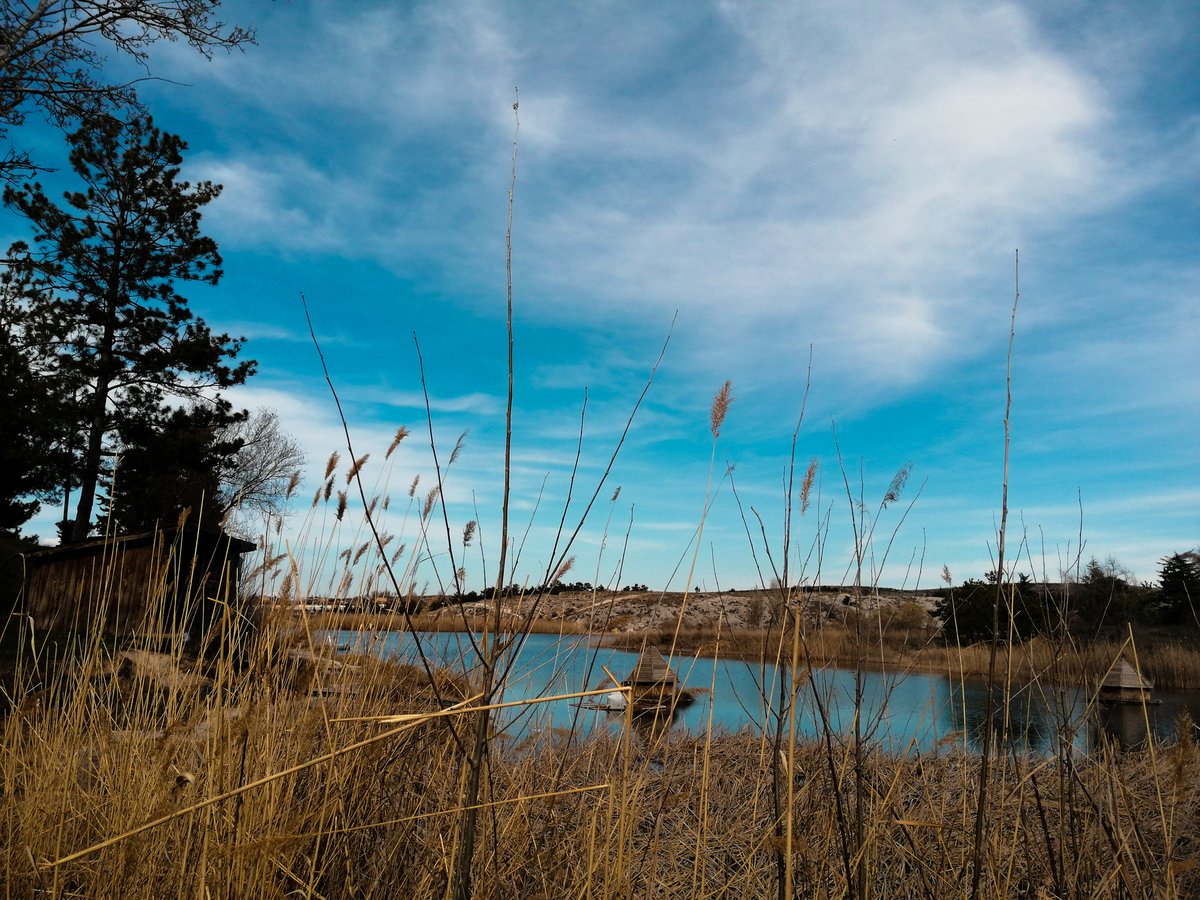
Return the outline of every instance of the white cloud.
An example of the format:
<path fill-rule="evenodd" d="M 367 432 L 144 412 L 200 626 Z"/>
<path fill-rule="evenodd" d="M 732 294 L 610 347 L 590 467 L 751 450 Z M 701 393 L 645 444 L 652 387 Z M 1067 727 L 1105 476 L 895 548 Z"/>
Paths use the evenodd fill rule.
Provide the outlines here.
<path fill-rule="evenodd" d="M 168 52 L 182 75 L 222 81 L 223 89 L 199 96 L 214 135 L 192 161 L 198 171 L 227 185 L 208 217 L 224 247 L 282 256 L 302 271 L 362 262 L 422 288 L 406 306 L 365 298 L 377 320 L 363 340 L 381 342 L 419 312 L 473 353 L 471 312 L 495 303 L 502 281 L 514 84 L 521 87 L 521 132 L 514 228 L 514 270 L 521 323 L 589 337 L 578 358 L 519 347 L 532 382 L 560 408 L 518 410 L 531 449 L 518 451 L 522 496 L 535 496 L 543 470 L 561 471 L 578 426 L 565 387 L 627 389 L 650 361 L 676 310 L 681 311 L 664 373 L 635 431 L 636 447 L 659 455 L 637 473 L 678 462 L 667 444 L 686 441 L 714 386 L 731 376 L 745 423 L 795 414 L 812 344 L 816 382 L 810 413 L 849 422 L 936 385 L 962 409 L 962 422 L 930 439 L 968 458 L 980 443 L 963 438 L 982 418 L 995 425 L 1012 288 L 1012 252 L 1020 246 L 1026 294 L 1018 321 L 1018 417 L 1029 415 L 1024 447 L 1046 453 L 1095 436 L 1099 411 L 1146 423 L 1178 403 L 1175 431 L 1195 404 L 1194 268 L 1167 216 L 1143 228 L 1139 205 L 1151 192 L 1179 198 L 1194 190 L 1200 118 L 1159 116 L 1139 106 L 1142 72 L 1171 31 L 1163 21 L 1131 35 L 1139 14 L 1069 15 L 1071 30 L 1036 5 L 923 3 L 710 4 L 609 7 L 301 2 L 259 8 L 262 46 L 201 69 L 193 54 Z M 431 402 L 446 422 L 483 420 L 459 466 L 463 483 L 494 484 L 500 393 L 456 385 L 440 389 Z M 423 408 L 419 394 L 358 373 L 355 414 L 370 422 L 389 408 Z M 340 446 L 337 423 L 302 404 L 294 410 L 308 443 Z M 624 406 L 594 394 L 588 436 L 620 433 Z M 1128 426 L 1104 435 L 1103 451 L 1129 443 Z M 380 426 L 366 440 L 385 446 L 391 434 Z M 890 429 L 864 438 L 890 447 Z"/>

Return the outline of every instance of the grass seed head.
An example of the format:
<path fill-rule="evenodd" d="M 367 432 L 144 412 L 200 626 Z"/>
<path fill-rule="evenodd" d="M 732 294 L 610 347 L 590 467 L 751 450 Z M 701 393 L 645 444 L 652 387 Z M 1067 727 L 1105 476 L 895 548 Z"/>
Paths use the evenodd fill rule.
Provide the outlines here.
<path fill-rule="evenodd" d="M 354 462 L 347 473 L 346 478 L 346 483 L 349 484 L 358 474 L 361 469 L 369 459 L 370 455 L 368 452 Z"/>
<path fill-rule="evenodd" d="M 431 513 L 439 492 L 436 486 L 429 490 L 425 500 L 421 517 L 423 520 L 428 518 Z"/>
<path fill-rule="evenodd" d="M 731 381 L 727 379 L 713 399 L 710 414 L 710 421 L 711 431 L 714 438 L 719 437 L 721 427 L 724 421 L 733 398 L 731 394 Z"/>
<path fill-rule="evenodd" d="M 450 457 L 448 465 L 453 465 L 458 459 L 462 451 L 467 431 L 464 431 L 458 438 Z"/>
<path fill-rule="evenodd" d="M 816 457 L 813 457 L 810 462 L 801 485 L 801 514 L 806 513 L 809 507 L 811 490 L 818 467 L 818 461 Z"/>
<path fill-rule="evenodd" d="M 389 458 L 398 446 L 409 433 L 408 429 L 402 425 L 397 431 L 385 454 L 385 460 Z"/>
<path fill-rule="evenodd" d="M 885 507 L 889 504 L 898 500 L 907 481 L 911 472 L 913 464 L 908 462 L 899 469 L 894 477 L 884 498 L 882 504 Z"/>
<path fill-rule="evenodd" d="M 551 584 L 559 582 L 571 569 L 575 563 L 575 557 L 571 556 L 564 560 L 556 572 L 551 580 Z"/>
<path fill-rule="evenodd" d="M 340 454 L 335 450 L 329 457 L 323 478 L 328 479 L 335 469 L 340 458 Z"/>

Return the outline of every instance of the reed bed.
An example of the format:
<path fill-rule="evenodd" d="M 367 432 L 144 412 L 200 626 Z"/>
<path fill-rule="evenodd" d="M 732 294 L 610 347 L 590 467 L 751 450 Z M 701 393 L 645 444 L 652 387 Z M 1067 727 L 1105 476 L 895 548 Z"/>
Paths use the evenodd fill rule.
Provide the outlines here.
<path fill-rule="evenodd" d="M 482 613 L 473 613 L 466 616 L 456 615 L 420 613 L 410 616 L 407 622 L 399 613 L 322 612 L 307 615 L 311 628 L 329 631 L 392 631 L 409 629 L 426 632 L 482 631 L 493 626 L 493 615 Z M 529 621 L 525 629 L 528 633 L 547 634 L 583 634 L 587 631 L 576 623 L 555 619 L 536 617 Z M 501 614 L 502 630 L 510 631 L 524 624 L 519 616 L 509 613 Z"/>
<path fill-rule="evenodd" d="M 805 637 L 806 665 L 848 667 L 859 665 L 874 671 L 941 673 L 955 680 L 977 680 L 987 676 L 989 647 L 985 644 L 962 646 L 944 643 L 933 629 L 854 629 L 842 624 L 828 624 L 807 630 Z M 1021 682 L 1052 679 L 1056 684 L 1093 688 L 1102 681 L 1118 658 L 1132 655 L 1128 641 L 1097 640 L 1075 643 L 1058 638 L 1036 637 L 1011 646 L 1011 675 Z M 727 659 L 774 661 L 791 644 L 791 632 L 759 628 L 712 628 L 682 630 L 675 642 L 676 652 L 688 655 L 718 655 Z M 1152 680 L 1156 688 L 1167 690 L 1200 690 L 1200 653 L 1190 644 L 1158 638 L 1135 645 L 1140 671 Z M 635 650 L 645 643 L 669 645 L 671 636 L 651 631 L 606 636 L 605 644 Z"/>
<path fill-rule="evenodd" d="M 472 697 L 469 680 L 353 655 L 325 661 L 319 644 L 296 659 L 288 649 L 305 649 L 293 622 L 265 622 L 252 652 L 192 666 L 184 656 L 176 663 L 204 678 L 170 683 L 122 675 L 99 642 L 53 673 L 22 670 L 3 733 L 0 870 L 8 896 L 442 897 L 446 893 L 456 856 L 464 767 L 462 703 Z M 856 767 L 846 734 L 796 746 L 782 759 L 765 736 L 678 733 L 644 724 L 618 737 L 495 743 L 487 759 L 472 880 L 476 897 L 745 897 L 776 895 L 778 850 L 793 858 L 791 897 L 837 897 L 855 894 L 854 867 L 863 865 L 869 897 L 944 897 L 964 894 L 970 861 L 978 756 L 951 745 L 929 754 L 888 755 L 868 749 Z M 1200 752 L 1187 734 L 1179 742 L 1126 754 L 1104 746 L 1091 755 L 1000 756 L 990 774 L 992 831 L 983 878 L 985 896 L 1189 896 L 1200 890 L 1196 853 L 1200 845 Z M 848 835 L 835 803 L 863 805 L 863 831 L 855 860 L 847 860 Z M 769 810 L 780 779 L 791 781 L 790 832 L 784 832 Z"/>

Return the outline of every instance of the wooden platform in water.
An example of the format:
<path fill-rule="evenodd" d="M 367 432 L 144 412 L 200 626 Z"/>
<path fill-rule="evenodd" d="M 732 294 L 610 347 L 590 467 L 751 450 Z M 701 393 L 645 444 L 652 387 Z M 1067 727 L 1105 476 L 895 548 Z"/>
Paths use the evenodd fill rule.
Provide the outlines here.
<path fill-rule="evenodd" d="M 1142 675 L 1126 660 L 1121 658 L 1112 668 L 1101 684 L 1097 698 L 1103 701 L 1132 703 L 1155 702 L 1151 695 L 1153 684 L 1151 680 Z"/>

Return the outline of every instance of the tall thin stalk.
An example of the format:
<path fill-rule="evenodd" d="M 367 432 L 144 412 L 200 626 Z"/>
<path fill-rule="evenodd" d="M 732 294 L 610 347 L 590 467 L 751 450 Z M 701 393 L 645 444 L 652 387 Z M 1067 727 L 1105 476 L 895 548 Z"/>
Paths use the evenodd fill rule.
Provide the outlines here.
<path fill-rule="evenodd" d="M 519 125 L 519 100 L 514 87 L 514 132 L 512 148 L 506 236 L 507 358 L 507 392 L 505 422 L 506 429 L 504 454 L 500 546 L 494 596 L 495 611 L 491 639 L 484 637 L 483 688 L 485 703 L 490 703 L 495 689 L 495 679 L 501 620 L 501 593 L 504 587 L 509 535 L 509 510 L 511 483 L 511 450 L 514 380 L 512 273 L 512 226 L 517 164 Z M 457 900 L 470 900 L 472 893 L 471 867 L 475 849 L 478 803 L 482 766 L 486 754 L 490 724 L 490 710 L 483 710 L 477 715 L 473 743 L 469 752 L 467 782 L 463 799 L 464 810 L 461 821 L 453 874 L 452 896 Z"/>
<path fill-rule="evenodd" d="M 971 899 L 978 898 L 982 871 L 986 822 L 986 809 L 994 726 L 994 709 L 997 645 L 1000 623 L 1000 610 L 1004 600 L 1004 573 L 1008 494 L 1010 438 L 1010 419 L 1012 400 L 1012 361 L 1015 338 L 1015 320 L 1020 297 L 1019 282 L 1019 249 L 1014 256 L 1014 298 L 1011 311 L 1009 340 L 1006 361 L 1006 400 L 1004 422 L 1004 443 L 1001 517 L 998 537 L 995 594 L 993 613 L 992 637 L 989 654 L 983 739 L 979 773 L 972 859 Z"/>

